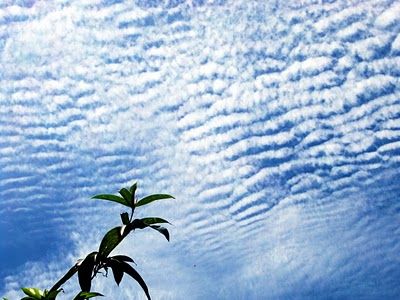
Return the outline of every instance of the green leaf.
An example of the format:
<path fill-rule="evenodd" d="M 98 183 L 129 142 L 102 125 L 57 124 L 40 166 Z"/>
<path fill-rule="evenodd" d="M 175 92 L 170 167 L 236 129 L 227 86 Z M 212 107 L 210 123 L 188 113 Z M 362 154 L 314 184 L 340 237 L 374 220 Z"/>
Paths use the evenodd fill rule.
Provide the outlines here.
<path fill-rule="evenodd" d="M 55 300 L 57 296 L 62 290 L 63 289 L 58 289 L 60 290 L 55 290 L 51 291 L 53 290 L 47 291 L 45 289 L 44 298 L 42 299 L 47 300 Z"/>
<path fill-rule="evenodd" d="M 160 223 L 166 223 L 171 224 L 166 220 L 161 218 L 155 217 L 149 217 L 145 218 L 142 218 L 141 221 L 143 221 L 145 224 L 150 225 Z"/>
<path fill-rule="evenodd" d="M 167 240 L 169 241 L 169 234 L 168 230 L 164 227 L 156 225 L 150 225 L 150 227 L 164 235 Z"/>
<path fill-rule="evenodd" d="M 137 281 L 144 291 L 146 295 L 148 300 L 152 300 L 151 299 L 147 286 L 145 282 L 138 272 L 132 267 L 127 263 L 125 262 L 120 264 L 122 265 L 122 270 L 129 275 L 134 279 Z"/>
<path fill-rule="evenodd" d="M 131 194 L 131 205 L 133 212 L 135 208 L 135 196 L 137 188 L 137 183 L 134 183 L 130 188 L 129 190 Z"/>
<path fill-rule="evenodd" d="M 127 204 L 129 204 L 130 207 L 133 201 L 132 200 L 132 195 L 130 191 L 125 188 L 122 188 L 119 192 L 123 197 Z"/>
<path fill-rule="evenodd" d="M 73 300 L 83 300 L 99 296 L 104 296 L 103 294 L 95 292 L 87 292 L 81 291 L 81 292 L 77 294 Z"/>
<path fill-rule="evenodd" d="M 145 197 L 138 201 L 135 206 L 137 207 L 140 206 L 145 205 L 157 200 L 168 199 L 170 198 L 175 199 L 173 196 L 166 194 L 154 194 Z"/>
<path fill-rule="evenodd" d="M 36 288 L 22 288 L 22 291 L 27 295 L 35 299 L 41 299 L 43 294 L 43 292 Z"/>
<path fill-rule="evenodd" d="M 124 271 L 123 273 L 122 264 L 120 261 L 113 259 L 111 259 L 110 262 L 110 266 L 113 272 L 113 274 L 116 284 L 117 282 L 118 287 L 123 277 Z"/>
<path fill-rule="evenodd" d="M 133 259 L 127 256 L 123 255 L 116 255 L 110 258 L 123 262 L 121 261 L 131 262 L 135 263 Z"/>
<path fill-rule="evenodd" d="M 149 226 L 150 225 L 145 224 L 141 219 L 135 219 L 128 225 L 130 229 L 130 230 L 141 229 L 143 229 Z"/>
<path fill-rule="evenodd" d="M 137 183 L 135 183 L 130 187 L 130 191 L 131 193 L 133 198 L 134 198 L 136 190 L 137 190 Z"/>
<path fill-rule="evenodd" d="M 131 207 L 129 202 L 125 202 L 127 201 L 123 198 L 119 196 L 110 194 L 100 194 L 92 197 L 92 199 L 95 199 L 106 200 L 119 203 L 126 206 Z"/>
<path fill-rule="evenodd" d="M 122 228 L 123 227 L 119 226 L 112 229 L 106 233 L 101 242 L 99 248 L 99 255 L 102 257 L 107 257 L 111 252 L 123 239 L 130 231 L 131 229 L 130 225 L 125 227 L 123 235 L 121 235 L 121 230 Z"/>
<path fill-rule="evenodd" d="M 120 217 L 121 216 L 122 223 L 125 225 L 129 224 L 129 214 L 126 212 L 122 213 L 121 213 Z"/>
<path fill-rule="evenodd" d="M 95 264 L 95 260 L 97 253 L 98 252 L 93 252 L 86 256 L 86 257 L 79 266 L 78 269 L 78 278 L 80 286 L 82 291 L 89 292 L 91 287 L 91 282 L 92 278 L 91 278 Z"/>

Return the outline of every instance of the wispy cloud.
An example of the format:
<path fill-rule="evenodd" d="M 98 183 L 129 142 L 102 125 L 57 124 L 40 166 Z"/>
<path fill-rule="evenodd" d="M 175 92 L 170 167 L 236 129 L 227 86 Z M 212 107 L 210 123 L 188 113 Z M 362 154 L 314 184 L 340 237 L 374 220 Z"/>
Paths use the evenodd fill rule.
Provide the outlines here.
<path fill-rule="evenodd" d="M 173 224 L 170 244 L 154 233 L 137 234 L 118 250 L 134 255 L 155 299 L 245 299 L 305 297 L 375 297 L 392 298 L 399 293 L 397 254 L 399 249 L 397 187 L 400 147 L 399 92 L 399 4 L 395 1 L 326 1 L 289 1 L 274 4 L 263 1 L 138 1 L 67 1 L 47 3 L 32 1 L 0 4 L 0 170 L 0 232 L 9 239 L 0 246 L 3 293 L 17 299 L 19 286 L 48 287 L 68 266 L 98 243 L 107 227 L 114 225 L 120 209 L 87 199 L 93 194 L 114 191 L 138 179 L 141 193 L 169 192 L 178 199 L 146 208 L 142 214 L 166 216 Z M 140 287 L 125 279 L 120 290 L 102 278 L 95 287 L 112 299 L 144 298 Z M 77 282 L 65 290 L 67 299 Z"/>

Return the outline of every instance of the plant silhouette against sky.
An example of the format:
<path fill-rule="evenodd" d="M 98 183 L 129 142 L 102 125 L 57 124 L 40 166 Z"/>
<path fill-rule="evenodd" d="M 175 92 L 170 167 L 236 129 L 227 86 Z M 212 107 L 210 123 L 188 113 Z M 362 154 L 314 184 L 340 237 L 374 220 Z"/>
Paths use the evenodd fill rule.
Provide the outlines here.
<path fill-rule="evenodd" d="M 100 273 L 104 270 L 106 275 L 111 268 L 115 282 L 119 285 L 124 275 L 127 274 L 137 281 L 145 293 L 148 300 L 152 300 L 147 286 L 144 280 L 131 264 L 135 264 L 132 258 L 125 255 L 120 255 L 110 256 L 111 253 L 129 233 L 137 229 L 143 229 L 148 227 L 161 233 L 169 242 L 169 233 L 167 229 L 158 224 L 169 223 L 167 220 L 157 217 L 150 217 L 138 219 L 133 219 L 135 209 L 158 200 L 174 198 L 173 196 L 166 194 L 155 194 L 147 196 L 137 201 L 136 199 L 137 182 L 128 189 L 123 187 L 119 192 L 120 195 L 106 194 L 93 195 L 92 199 L 97 199 L 115 202 L 124 205 L 130 209 L 130 213 L 126 212 L 121 213 L 120 217 L 122 224 L 109 230 L 104 236 L 97 251 L 91 252 L 83 259 L 79 259 L 75 265 L 71 267 L 69 271 L 48 290 L 41 291 L 37 288 L 22 288 L 22 291 L 27 295 L 20 300 L 55 300 L 62 290 L 61 286 L 78 273 L 78 279 L 81 290 L 72 300 L 82 300 L 104 295 L 100 293 L 91 291 L 92 280 Z"/>

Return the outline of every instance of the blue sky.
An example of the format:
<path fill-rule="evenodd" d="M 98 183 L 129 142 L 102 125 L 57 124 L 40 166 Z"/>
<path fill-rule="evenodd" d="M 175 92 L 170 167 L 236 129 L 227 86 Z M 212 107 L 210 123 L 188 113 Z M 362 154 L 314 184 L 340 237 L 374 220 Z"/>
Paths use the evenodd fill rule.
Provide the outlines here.
<path fill-rule="evenodd" d="M 177 199 L 142 209 L 141 215 L 158 215 L 172 221 L 170 244 L 154 232 L 137 232 L 116 250 L 134 257 L 154 299 L 320 299 L 333 298 L 394 299 L 400 296 L 400 188 L 398 179 L 400 174 L 400 1 L 241 1 L 113 1 L 99 0 L 69 1 L 0 1 L 0 273 L 0 294 L 17 300 L 22 286 L 50 287 L 77 259 L 94 250 L 105 232 L 119 222 L 121 208 L 88 199 L 95 194 L 116 192 L 138 180 L 140 195 L 163 192 L 173 194 Z M 93 289 L 105 294 L 107 299 L 144 299 L 144 294 L 136 283 L 125 278 L 119 289 L 111 279 L 98 278 Z M 62 299 L 70 299 L 78 285 L 75 278 L 66 287 Z"/>

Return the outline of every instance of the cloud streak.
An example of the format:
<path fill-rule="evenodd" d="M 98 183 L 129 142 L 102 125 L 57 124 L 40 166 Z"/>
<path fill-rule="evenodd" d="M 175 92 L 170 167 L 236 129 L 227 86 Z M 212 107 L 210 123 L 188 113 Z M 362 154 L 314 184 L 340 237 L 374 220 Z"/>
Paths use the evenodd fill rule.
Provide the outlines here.
<path fill-rule="evenodd" d="M 90 245 L 99 241 L 105 228 L 113 225 L 120 209 L 86 199 L 93 194 L 113 191 L 138 179 L 141 193 L 169 192 L 178 200 L 147 208 L 142 214 L 161 215 L 173 222 L 171 243 L 167 244 L 157 235 L 139 233 L 120 249 L 134 255 L 155 299 L 244 299 L 310 297 L 395 298 L 399 293 L 399 270 L 397 255 L 400 245 L 398 226 L 398 178 L 400 146 L 399 95 L 399 5 L 394 1 L 328 1 L 321 4 L 311 1 L 276 3 L 236 1 L 135 1 L 54 2 L 48 5 L 33 1 L 0 6 L 0 59 L 3 67 L 0 76 L 0 197 L 0 230 L 2 235 L 11 237 L 0 249 L 1 256 L 14 259 L 1 259 L 2 293 L 15 298 L 19 286 L 36 285 L 45 288 L 76 259 L 92 249 Z M 144 296 L 134 283 L 124 282 L 120 290 L 101 279 L 96 287 L 110 298 L 140 299 Z"/>

